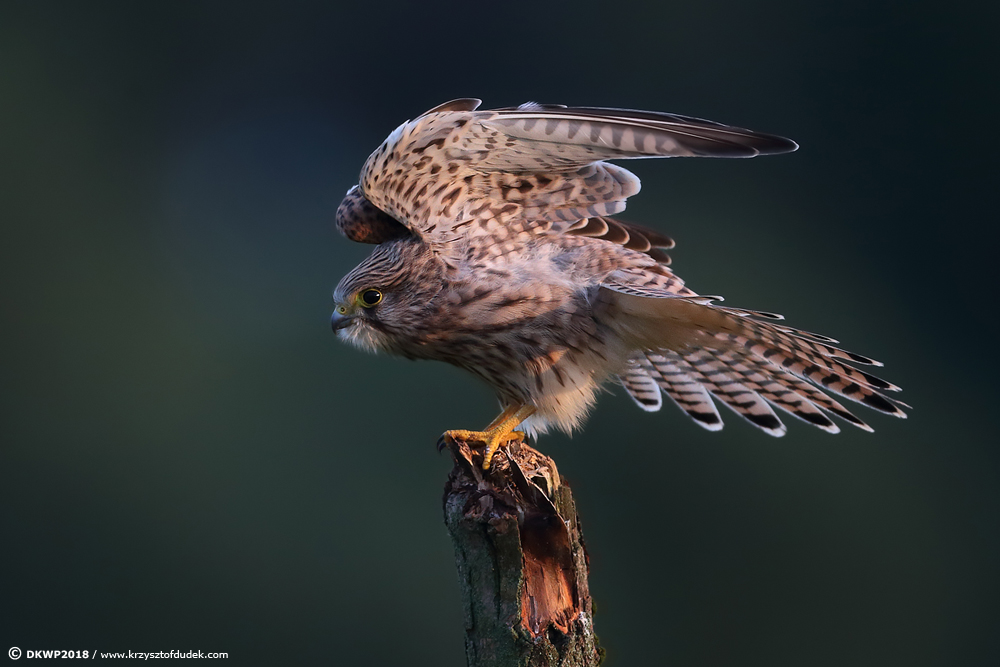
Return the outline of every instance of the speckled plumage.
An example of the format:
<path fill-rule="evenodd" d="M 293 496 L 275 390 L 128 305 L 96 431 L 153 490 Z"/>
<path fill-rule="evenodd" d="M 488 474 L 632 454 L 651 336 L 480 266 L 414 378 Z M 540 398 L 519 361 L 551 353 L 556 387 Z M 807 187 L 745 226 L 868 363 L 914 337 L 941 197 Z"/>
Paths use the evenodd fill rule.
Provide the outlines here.
<path fill-rule="evenodd" d="M 780 316 L 719 306 L 716 297 L 698 296 L 668 268 L 671 240 L 657 232 L 611 218 L 640 187 L 638 178 L 607 159 L 685 156 L 742 157 L 795 151 L 796 145 L 787 139 L 682 116 L 635 111 L 528 104 L 515 108 L 477 112 L 479 100 L 462 99 L 445 104 L 399 126 L 365 162 L 359 184 L 350 190 L 337 213 L 337 227 L 351 240 L 378 244 L 370 257 L 344 277 L 336 289 L 334 323 L 340 337 L 366 349 L 457 364 L 488 382 L 504 406 L 525 405 L 536 408 L 525 427 L 540 433 L 553 426 L 568 432 L 580 424 L 604 382 L 618 380 L 643 410 L 658 411 L 664 393 L 699 424 L 713 431 L 723 427 L 713 397 L 773 436 L 786 432 L 774 406 L 832 433 L 838 430 L 830 414 L 871 429 L 820 388 L 902 418 L 901 404 L 882 394 L 898 388 L 846 363 L 878 364 L 870 359 L 834 348 L 835 340 L 776 324 Z"/>

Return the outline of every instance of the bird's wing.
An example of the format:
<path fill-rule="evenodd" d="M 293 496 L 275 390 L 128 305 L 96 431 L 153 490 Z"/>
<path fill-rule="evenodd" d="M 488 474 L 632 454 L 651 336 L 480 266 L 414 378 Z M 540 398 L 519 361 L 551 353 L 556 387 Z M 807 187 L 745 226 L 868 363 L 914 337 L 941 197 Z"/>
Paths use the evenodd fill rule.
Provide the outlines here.
<path fill-rule="evenodd" d="M 443 253 L 458 245 L 466 258 L 469 246 L 517 244 L 519 235 L 559 234 L 592 225 L 608 225 L 616 233 L 623 231 L 605 218 L 624 209 L 626 199 L 640 190 L 639 179 L 630 172 L 603 160 L 631 158 L 696 156 L 707 157 L 750 157 L 796 150 L 796 144 L 788 139 L 679 115 L 628 110 L 529 104 L 518 107 L 477 112 L 479 100 L 457 100 L 438 107 L 398 127 L 369 158 L 362 169 L 360 188 L 365 198 Z M 626 240 L 632 235 L 625 227 Z"/>
<path fill-rule="evenodd" d="M 907 405 L 885 394 L 900 391 L 897 386 L 852 365 L 882 366 L 878 361 L 836 347 L 835 339 L 778 324 L 782 317 L 771 313 L 724 307 L 712 303 L 713 297 L 691 296 L 665 291 L 657 295 L 637 295 L 624 290 L 602 290 L 596 300 L 598 308 L 612 304 L 607 319 L 633 346 L 645 349 L 631 361 L 701 425 L 715 431 L 723 425 L 709 398 L 709 394 L 769 434 L 779 436 L 785 433 L 785 427 L 772 408 L 777 408 L 834 434 L 840 430 L 828 415 L 835 415 L 869 432 L 871 428 L 824 391 L 855 401 L 881 412 L 905 419 Z M 634 398 L 649 401 L 640 377 L 624 384 Z"/>

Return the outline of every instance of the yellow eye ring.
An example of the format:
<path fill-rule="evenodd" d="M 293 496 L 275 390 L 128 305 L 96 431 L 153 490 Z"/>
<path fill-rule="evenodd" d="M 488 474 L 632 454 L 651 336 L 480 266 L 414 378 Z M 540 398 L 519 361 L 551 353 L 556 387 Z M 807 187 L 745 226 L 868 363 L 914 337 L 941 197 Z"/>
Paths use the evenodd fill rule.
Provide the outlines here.
<path fill-rule="evenodd" d="M 383 300 L 383 295 L 378 289 L 366 289 L 358 294 L 356 301 L 359 306 L 366 308 L 371 308 L 379 304 Z"/>

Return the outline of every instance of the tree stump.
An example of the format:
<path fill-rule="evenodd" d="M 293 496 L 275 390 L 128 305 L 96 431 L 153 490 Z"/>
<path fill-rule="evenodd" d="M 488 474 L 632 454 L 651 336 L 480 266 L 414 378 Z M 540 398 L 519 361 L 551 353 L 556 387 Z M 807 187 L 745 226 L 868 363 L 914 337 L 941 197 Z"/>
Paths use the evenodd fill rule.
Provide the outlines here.
<path fill-rule="evenodd" d="M 499 449 L 488 472 L 481 469 L 482 453 L 459 441 L 448 445 L 455 462 L 444 491 L 444 519 L 453 540 L 465 612 L 466 650 L 468 667 L 597 667 L 603 656 L 593 628 L 593 607 L 588 585 L 588 560 L 571 491 L 559 476 L 554 460 L 517 441 Z"/>

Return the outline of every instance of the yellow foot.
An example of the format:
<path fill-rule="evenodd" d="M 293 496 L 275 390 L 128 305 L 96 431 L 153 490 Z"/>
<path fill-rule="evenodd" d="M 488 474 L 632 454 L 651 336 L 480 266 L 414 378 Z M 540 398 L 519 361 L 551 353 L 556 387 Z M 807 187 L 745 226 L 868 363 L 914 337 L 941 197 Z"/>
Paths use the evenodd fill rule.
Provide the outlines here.
<path fill-rule="evenodd" d="M 523 432 L 513 430 L 536 410 L 533 406 L 515 405 L 506 408 L 484 431 L 452 430 L 446 431 L 437 442 L 439 451 L 450 442 L 461 441 L 471 445 L 478 444 L 487 448 L 484 454 L 483 469 L 488 470 L 495 452 L 502 444 L 515 441 L 523 442 L 526 436 Z"/>
<path fill-rule="evenodd" d="M 524 442 L 526 435 L 520 431 L 509 431 L 503 434 L 494 429 L 490 431 L 448 430 L 442 435 L 438 442 L 438 449 L 440 450 L 456 441 L 461 441 L 476 449 L 481 447 L 485 448 L 482 469 L 488 470 L 494 455 L 501 445 L 513 442 Z"/>

